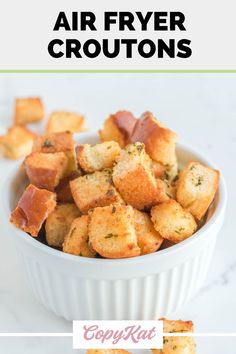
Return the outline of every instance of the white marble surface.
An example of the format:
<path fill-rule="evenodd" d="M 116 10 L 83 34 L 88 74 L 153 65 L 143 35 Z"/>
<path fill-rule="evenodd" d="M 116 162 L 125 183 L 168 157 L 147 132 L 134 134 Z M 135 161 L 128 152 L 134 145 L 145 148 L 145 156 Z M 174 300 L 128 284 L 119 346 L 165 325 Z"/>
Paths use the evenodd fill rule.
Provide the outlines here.
<path fill-rule="evenodd" d="M 180 140 L 188 142 L 203 151 L 215 161 L 225 176 L 229 193 L 229 199 L 225 223 L 219 237 L 214 256 L 208 276 L 202 289 L 179 313 L 171 315 L 175 318 L 190 319 L 194 321 L 197 332 L 236 332 L 236 219 L 235 215 L 236 183 L 235 161 L 236 147 L 236 75 L 215 74 L 138 74 L 62 74 L 40 75 L 6 74 L 0 76 L 0 127 L 10 126 L 13 100 L 15 96 L 39 95 L 43 97 L 48 112 L 54 109 L 68 109 L 78 111 L 86 115 L 89 129 L 98 129 L 106 115 L 124 107 L 138 115 L 147 110 L 151 110 L 164 122 L 178 133 Z M 1 219 L 0 240 L 0 332 L 71 332 L 71 324 L 49 313 L 33 296 L 27 286 L 19 264 L 12 240 L 3 228 Z M 76 353 L 72 348 L 71 338 L 0 338 L 0 353 L 9 354 Z M 216 353 L 236 354 L 236 338 L 203 338 L 198 341 L 198 354 Z M 6 178 L 8 171 L 14 163 L 0 159 L 0 184 Z"/>

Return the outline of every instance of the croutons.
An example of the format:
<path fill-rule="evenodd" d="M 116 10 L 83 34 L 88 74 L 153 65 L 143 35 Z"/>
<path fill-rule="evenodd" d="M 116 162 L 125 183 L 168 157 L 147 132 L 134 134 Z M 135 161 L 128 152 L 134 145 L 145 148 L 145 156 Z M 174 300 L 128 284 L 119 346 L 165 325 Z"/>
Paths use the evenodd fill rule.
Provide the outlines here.
<path fill-rule="evenodd" d="M 177 185 L 177 199 L 180 204 L 185 208 L 198 220 L 202 219 L 213 200 L 217 191 L 219 182 L 219 178 L 220 174 L 217 170 L 204 166 L 198 162 L 189 162 L 188 164 L 181 173 Z"/>
<path fill-rule="evenodd" d="M 152 160 L 152 167 L 154 175 L 156 178 L 160 178 L 165 177 L 165 174 L 166 170 L 165 166 L 159 163 Z"/>
<path fill-rule="evenodd" d="M 153 172 L 150 157 L 146 154 L 144 144 L 141 143 L 129 144 L 125 149 L 121 151 L 117 159 L 117 163 L 114 167 L 113 172 L 113 180 L 116 187 L 127 204 L 131 205 L 135 208 L 140 210 L 145 209 L 157 204 L 159 202 L 167 201 L 169 198 L 165 192 L 166 186 L 164 182 L 155 178 Z"/>
<path fill-rule="evenodd" d="M 81 215 L 81 214 L 77 207 L 73 204 L 57 204 L 55 209 L 48 217 L 45 224 L 46 238 L 48 245 L 58 248 L 61 248 L 66 235 L 69 231 L 72 221 Z"/>
<path fill-rule="evenodd" d="M 64 152 L 66 155 L 68 159 L 68 163 L 67 167 L 66 174 L 69 175 L 75 171 L 77 170 L 77 165 L 75 155 L 75 150 L 73 136 L 71 132 L 64 132 L 60 133 L 56 133 L 46 134 L 47 135 L 37 137 L 34 141 L 33 148 L 32 152 L 53 153 L 60 152 Z"/>
<path fill-rule="evenodd" d="M 24 98 L 20 99 L 16 99 L 15 102 L 15 107 L 14 124 L 24 125 L 25 124 L 42 120 L 44 117 L 44 109 L 43 104 L 40 98 Z"/>
<path fill-rule="evenodd" d="M 106 142 L 92 146 L 88 144 L 80 145 L 76 146 L 76 154 L 78 162 L 83 171 L 89 173 L 102 170 L 103 169 L 112 167 L 116 158 L 120 151 L 120 147 L 118 143 L 113 141 L 109 141 L 111 142 Z"/>
<path fill-rule="evenodd" d="M 69 231 L 64 240 L 63 245 L 63 252 L 69 253 L 75 255 L 87 257 L 91 257 L 92 258 L 96 256 L 96 252 L 92 249 L 88 242 L 89 240 L 88 232 L 88 228 L 89 216 L 88 215 L 84 215 L 80 217 L 75 219 L 72 223 Z"/>
<path fill-rule="evenodd" d="M 69 131 L 73 133 L 80 132 L 84 130 L 85 130 L 85 118 L 81 115 L 76 113 L 60 111 L 56 111 L 58 112 L 53 112 L 49 117 L 47 127 L 46 129 L 47 133 L 52 133 Z"/>
<path fill-rule="evenodd" d="M 178 337 L 164 336 L 163 341 L 163 349 L 153 349 L 152 352 L 154 354 L 196 354 L 196 347 L 194 337 L 189 336 L 183 337 L 184 336 Z M 184 332 L 189 333 L 193 333 L 193 323 L 190 321 L 174 321 L 163 319 L 163 323 L 164 333 L 182 333 Z"/>
<path fill-rule="evenodd" d="M 55 191 L 57 195 L 57 201 L 63 203 L 73 203 L 74 201 L 74 200 L 71 193 L 70 185 L 69 182 L 81 176 L 81 172 L 80 170 L 76 170 L 70 175 L 61 179 L 59 185 L 57 186 Z"/>
<path fill-rule="evenodd" d="M 103 129 L 99 131 L 100 138 L 102 142 L 107 141 L 116 141 L 122 148 L 124 147 L 129 143 L 132 132 L 137 120 L 133 115 L 133 114 L 127 111 L 121 111 L 109 116 L 104 123 L 104 125 Z"/>
<path fill-rule="evenodd" d="M 81 211 L 85 214 L 92 208 L 100 206 L 106 206 L 118 202 L 122 203 L 122 199 L 119 194 L 116 190 L 113 184 L 112 179 L 112 170 L 108 169 L 104 169 L 106 170 L 96 172 L 82 176 L 70 182 L 70 186 L 72 195 L 76 204 Z"/>
<path fill-rule="evenodd" d="M 156 120 L 151 112 L 146 112 L 137 122 L 133 130 L 130 140 L 133 143 L 137 142 L 141 142 L 145 144 L 146 151 L 153 160 L 162 164 L 166 167 L 166 165 L 171 166 L 176 164 L 176 155 L 175 150 L 176 138 L 176 134 L 167 128 L 163 126 L 160 122 Z"/>
<path fill-rule="evenodd" d="M 156 251 L 161 247 L 162 243 L 164 240 L 160 235 L 155 229 L 148 214 L 144 212 L 141 212 L 137 210 L 134 210 L 134 225 L 137 237 L 137 239 L 138 245 L 141 250 L 141 255 L 152 253 Z"/>
<path fill-rule="evenodd" d="M 89 225 L 89 241 L 91 244 L 93 249 L 99 253 L 102 256 L 106 258 L 121 258 L 132 257 L 140 255 L 140 249 L 137 242 L 137 237 L 134 225 L 134 212 L 132 207 L 123 205 L 116 204 L 105 207 L 99 207 L 91 211 L 90 217 L 91 217 Z"/>
<path fill-rule="evenodd" d="M 25 190 L 22 196 L 19 201 L 17 206 L 11 214 L 10 222 L 19 228 L 26 232 L 30 233 L 33 237 L 37 237 L 40 230 L 44 222 L 53 211 L 56 205 L 56 195 L 53 193 L 44 189 L 39 189 L 31 184 L 25 189 Z"/>
<path fill-rule="evenodd" d="M 87 350 L 86 354 L 131 354 L 128 351 L 120 349 L 91 349 Z"/>
<path fill-rule="evenodd" d="M 34 139 L 35 139 L 36 135 L 25 127 L 16 125 L 10 128 L 9 128 L 5 136 L 0 136 L 0 149 L 3 155 L 8 158 L 11 159 L 17 159 L 23 157 L 27 155 L 31 152 Z"/>
<path fill-rule="evenodd" d="M 44 188 L 53 192 L 55 188 L 59 183 L 61 179 L 64 175 L 67 167 L 68 161 L 67 157 L 66 157 L 65 153 L 61 152 L 56 153 L 47 153 L 49 154 L 41 153 L 32 153 L 26 157 L 24 163 L 28 177 L 29 177 L 30 183 L 34 185 L 39 188 Z"/>
<path fill-rule="evenodd" d="M 179 203 L 174 200 L 170 200 L 167 202 L 163 203 L 156 206 L 151 209 L 151 218 L 155 228 L 160 234 L 164 239 L 167 239 L 176 243 L 180 242 L 191 236 L 197 229 L 197 225 L 193 217 L 187 210 L 183 209 Z"/>

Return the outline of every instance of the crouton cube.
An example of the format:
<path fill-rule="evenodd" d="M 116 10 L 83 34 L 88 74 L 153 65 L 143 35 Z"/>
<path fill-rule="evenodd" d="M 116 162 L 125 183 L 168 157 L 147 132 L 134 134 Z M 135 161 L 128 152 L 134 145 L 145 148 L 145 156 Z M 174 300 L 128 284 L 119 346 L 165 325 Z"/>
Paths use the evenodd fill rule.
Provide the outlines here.
<path fill-rule="evenodd" d="M 129 143 L 130 137 L 137 120 L 133 115 L 133 114 L 127 111 L 119 111 L 116 113 L 111 115 L 105 120 L 103 129 L 99 131 L 100 139 L 102 142 L 107 141 L 116 141 L 122 148 L 124 147 Z"/>
<path fill-rule="evenodd" d="M 84 215 L 80 217 L 75 219 L 72 223 L 69 231 L 64 240 L 63 245 L 63 252 L 79 256 L 88 257 L 92 258 L 96 257 L 96 253 L 91 247 L 88 241 L 89 241 L 88 231 L 89 217 L 88 215 Z"/>
<path fill-rule="evenodd" d="M 62 247 L 63 242 L 66 235 L 69 231 L 72 221 L 81 215 L 81 214 L 77 207 L 73 204 L 67 204 L 57 204 L 55 209 L 48 217 L 45 224 L 46 238 L 48 245 L 53 247 L 60 248 Z"/>
<path fill-rule="evenodd" d="M 6 158 L 13 159 L 17 159 L 23 157 L 27 155 L 31 152 L 33 144 L 33 142 L 36 136 L 36 134 L 35 134 L 26 128 L 22 126 L 18 126 L 16 125 L 10 128 L 9 128 L 5 136 L 0 136 L 0 149 L 2 153 Z"/>
<path fill-rule="evenodd" d="M 165 177 L 165 174 L 166 170 L 165 166 L 159 163 L 152 160 L 152 167 L 154 175 L 157 178 L 161 178 Z"/>
<path fill-rule="evenodd" d="M 80 132 L 85 130 L 85 120 L 84 116 L 81 115 L 76 113 L 61 111 L 56 111 L 58 112 L 53 112 L 49 117 L 47 127 L 46 129 L 47 133 L 52 133 L 63 132 L 68 131 L 73 133 Z"/>
<path fill-rule="evenodd" d="M 113 180 L 116 187 L 119 192 L 126 203 L 131 205 L 135 208 L 140 210 L 149 208 L 155 205 L 159 202 L 165 201 L 169 199 L 165 191 L 166 186 L 162 180 L 155 179 L 152 168 L 152 162 L 148 155 L 146 154 L 144 144 L 141 143 L 129 144 L 125 149 L 121 151 L 117 159 L 117 163 L 114 167 L 113 172 Z"/>
<path fill-rule="evenodd" d="M 83 171 L 89 173 L 102 170 L 106 168 L 112 168 L 116 158 L 120 151 L 120 147 L 118 143 L 113 141 L 109 141 L 111 142 L 106 142 L 92 146 L 88 144 L 80 145 L 77 146 L 76 149 L 77 160 L 79 164 Z"/>
<path fill-rule="evenodd" d="M 132 207 L 118 204 L 108 206 L 95 208 L 90 214 L 89 233 L 89 241 L 91 244 L 93 249 L 102 256 L 106 258 L 123 258 L 132 257 L 140 255 L 140 249 L 137 242 L 137 237 L 134 225 L 134 212 Z"/>
<path fill-rule="evenodd" d="M 44 117 L 44 107 L 42 102 L 40 98 L 23 98 L 21 99 L 16 99 L 15 102 L 15 107 L 14 124 L 24 125 L 25 124 L 39 121 L 43 119 Z"/>
<path fill-rule="evenodd" d="M 76 204 L 81 211 L 85 214 L 92 208 L 100 206 L 106 206 L 118 202 L 123 203 L 122 199 L 119 194 L 116 190 L 113 184 L 112 179 L 112 170 L 108 169 L 104 169 L 106 170 L 96 172 L 82 176 L 70 182 L 70 186 L 72 195 Z"/>
<path fill-rule="evenodd" d="M 61 179 L 58 186 L 56 187 L 57 201 L 61 203 L 74 203 L 74 200 L 71 193 L 70 185 L 70 181 L 71 181 L 77 178 L 82 175 L 82 174 L 80 170 L 76 170 L 78 171 L 75 171 L 70 175 Z"/>
<path fill-rule="evenodd" d="M 32 153 L 26 157 L 24 163 L 28 177 L 29 177 L 30 183 L 34 185 L 39 188 L 44 188 L 53 192 L 55 188 L 59 183 L 59 182 L 64 175 L 67 167 L 68 161 L 67 157 L 66 157 L 65 153 L 61 152 L 56 153 L 47 153 L 49 154 L 41 153 Z"/>
<path fill-rule="evenodd" d="M 153 349 L 152 352 L 154 354 L 195 354 L 196 352 L 196 346 L 195 342 L 194 337 L 184 336 L 178 337 L 164 336 L 163 341 L 163 349 Z M 164 319 L 160 319 L 163 320 L 163 325 L 164 333 L 182 333 L 184 332 L 189 333 L 193 333 L 193 323 L 190 321 L 183 321 L 179 320 L 177 321 L 173 321 Z"/>
<path fill-rule="evenodd" d="M 90 349 L 88 350 L 87 350 L 86 354 L 129 354 L 131 353 L 125 350 L 119 349 Z"/>
<path fill-rule="evenodd" d="M 60 133 L 52 133 L 37 137 L 34 141 L 32 152 L 36 152 L 49 153 L 64 152 L 66 155 L 68 159 L 68 163 L 66 171 L 66 175 L 70 175 L 72 173 L 77 170 L 77 165 L 75 153 L 75 144 L 73 138 L 73 134 L 70 132 L 64 132 Z"/>
<path fill-rule="evenodd" d="M 167 128 L 163 126 L 163 124 L 156 120 L 152 113 L 146 112 L 137 122 L 133 130 L 130 140 L 131 143 L 140 142 L 145 144 L 146 151 L 153 160 L 162 164 L 165 166 L 167 165 L 171 166 L 176 164 L 176 155 L 175 151 L 176 139 L 176 134 Z"/>
<path fill-rule="evenodd" d="M 37 237 L 40 230 L 44 222 L 53 211 L 56 205 L 56 195 L 53 193 L 44 189 L 39 189 L 31 184 L 25 189 L 25 190 L 16 207 L 11 214 L 10 221 L 12 223 L 17 227 L 28 233 L 30 233 L 33 237 Z"/>
<path fill-rule="evenodd" d="M 136 210 L 134 210 L 134 225 L 137 237 L 138 245 L 141 250 L 141 255 L 152 253 L 158 250 L 161 246 L 164 240 L 160 235 L 155 229 L 151 220 L 148 214 L 147 213 Z"/>
<path fill-rule="evenodd" d="M 182 208 L 180 204 L 176 201 L 171 199 L 167 202 L 160 204 L 156 206 L 151 209 L 151 218 L 154 224 L 155 229 L 157 230 L 164 239 L 167 239 L 176 243 L 180 242 L 186 239 L 192 235 L 197 229 L 197 225 L 192 215 L 186 210 Z"/>
<path fill-rule="evenodd" d="M 189 162 L 188 164 L 181 173 L 177 185 L 177 198 L 178 202 L 192 214 L 197 220 L 201 220 L 207 211 L 215 196 L 216 192 L 218 188 L 220 174 L 217 170 L 204 166 L 198 162 Z"/>

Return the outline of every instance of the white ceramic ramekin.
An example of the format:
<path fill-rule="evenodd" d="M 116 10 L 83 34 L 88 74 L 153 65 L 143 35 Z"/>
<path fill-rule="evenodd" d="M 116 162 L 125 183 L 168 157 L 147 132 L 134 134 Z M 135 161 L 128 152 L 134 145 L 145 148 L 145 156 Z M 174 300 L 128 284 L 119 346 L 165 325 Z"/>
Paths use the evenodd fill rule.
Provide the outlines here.
<path fill-rule="evenodd" d="M 224 217 L 227 196 L 225 184 L 221 175 L 220 185 L 214 202 L 208 214 L 208 219 L 205 225 L 190 238 L 181 243 L 156 253 L 129 259 L 112 260 L 83 258 L 63 253 L 43 244 L 8 223 L 8 233 L 12 235 L 32 289 L 39 301 L 56 314 L 70 320 L 79 319 L 110 320 L 150 320 L 165 316 L 180 309 L 200 288 L 207 272 L 214 248 L 218 232 L 220 231 Z M 5 216 L 8 220 L 11 211 L 16 204 L 22 187 L 22 177 L 17 173 L 18 169 L 14 168 L 3 187 L 3 204 Z M 197 160 L 215 168 L 213 164 L 200 154 L 185 145 L 179 144 L 177 150 L 179 160 L 183 165 L 189 160 Z M 95 134 L 84 133 L 77 136 L 77 141 L 81 143 L 88 142 L 94 143 L 97 139 Z"/>

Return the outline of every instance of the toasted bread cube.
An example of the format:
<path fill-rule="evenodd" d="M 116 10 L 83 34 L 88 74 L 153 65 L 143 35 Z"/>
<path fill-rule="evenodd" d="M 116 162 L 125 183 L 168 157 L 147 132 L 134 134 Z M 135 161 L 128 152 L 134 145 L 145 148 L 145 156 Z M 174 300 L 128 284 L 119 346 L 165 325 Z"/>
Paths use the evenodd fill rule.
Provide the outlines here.
<path fill-rule="evenodd" d="M 99 131 L 100 139 L 102 142 L 107 141 L 116 141 L 122 148 L 126 146 L 129 142 L 132 132 L 137 120 L 133 115 L 133 114 L 127 111 L 119 111 L 116 113 L 111 115 L 105 120 L 103 129 Z"/>
<path fill-rule="evenodd" d="M 31 152 L 33 144 L 33 142 L 36 136 L 36 134 L 35 134 L 26 128 L 22 126 L 18 126 L 16 125 L 10 128 L 9 128 L 5 136 L 0 136 L 0 149 L 2 153 L 6 158 L 13 159 L 17 159 L 23 157 L 27 155 Z"/>
<path fill-rule="evenodd" d="M 57 204 L 56 208 L 49 216 L 46 221 L 45 228 L 46 234 L 46 238 L 48 245 L 57 248 L 61 248 L 65 237 L 68 232 L 73 221 L 75 219 L 81 215 L 80 211 L 78 209 L 75 204 L 71 204 Z"/>
<path fill-rule="evenodd" d="M 65 237 L 63 244 L 63 252 L 79 256 L 88 257 L 92 258 L 96 257 L 96 253 L 91 247 L 89 244 L 88 227 L 89 221 L 89 217 L 88 215 L 84 215 L 80 217 L 75 219 L 72 223 L 70 229 L 68 233 Z"/>
<path fill-rule="evenodd" d="M 141 251 L 141 255 L 152 253 L 158 250 L 161 246 L 164 240 L 160 235 L 155 229 L 151 220 L 148 214 L 147 213 L 136 210 L 134 210 L 134 225 L 137 237 L 138 245 L 140 247 Z"/>
<path fill-rule="evenodd" d="M 167 165 L 171 166 L 176 164 L 176 155 L 175 151 L 176 139 L 176 134 L 167 128 L 161 123 L 157 120 L 155 118 L 151 112 L 146 112 L 137 122 L 133 130 L 130 140 L 133 143 L 137 142 L 141 142 L 145 144 L 146 151 L 153 160 L 162 164 L 165 166 Z"/>
<path fill-rule="evenodd" d="M 56 187 L 57 201 L 61 203 L 74 203 L 74 200 L 71 193 L 70 185 L 70 181 L 71 181 L 77 178 L 82 175 L 81 171 L 79 170 L 75 171 L 72 174 L 61 179 L 58 186 Z"/>
<path fill-rule="evenodd" d="M 159 163 L 152 160 L 152 167 L 154 175 L 157 178 L 161 178 L 165 177 L 166 170 L 165 166 Z"/>
<path fill-rule="evenodd" d="M 77 164 L 75 154 L 75 146 L 73 138 L 73 134 L 70 132 L 64 132 L 60 133 L 52 133 L 37 137 L 34 141 L 32 152 L 36 152 L 49 153 L 64 152 L 66 155 L 68 159 L 68 163 L 66 171 L 66 175 L 70 175 L 72 173 L 77 170 Z"/>
<path fill-rule="evenodd" d="M 120 349 L 91 349 L 87 350 L 86 354 L 131 354 L 128 351 Z"/>
<path fill-rule="evenodd" d="M 49 154 L 41 153 L 32 153 L 26 157 L 24 163 L 28 177 L 29 177 L 30 183 L 34 185 L 39 188 L 44 188 L 51 191 L 54 191 L 56 186 L 58 185 L 61 179 L 64 175 L 67 167 L 68 161 L 67 157 L 66 157 L 65 153 L 61 152 L 55 153 L 47 153 Z"/>
<path fill-rule="evenodd" d="M 102 256 L 106 258 L 123 258 L 132 257 L 140 255 L 140 249 L 137 242 L 137 237 L 134 225 L 134 211 L 132 207 L 119 204 L 115 204 L 104 207 L 100 207 L 93 209 L 90 214 L 89 233 L 89 241 L 91 244 L 93 249 Z"/>
<path fill-rule="evenodd" d="M 106 142 L 92 146 L 88 144 L 80 145 L 77 146 L 76 149 L 77 160 L 79 164 L 83 171 L 89 173 L 102 170 L 106 168 L 112 168 L 117 156 L 120 152 L 120 147 L 118 143 L 113 141 L 109 141 L 111 142 Z"/>
<path fill-rule="evenodd" d="M 44 107 L 42 102 L 40 98 L 24 98 L 20 99 L 16 99 L 15 102 L 15 107 L 14 124 L 19 125 L 17 124 L 22 125 L 29 123 L 36 122 L 42 120 L 44 117 Z"/>
<path fill-rule="evenodd" d="M 135 208 L 140 210 L 145 209 L 157 204 L 159 202 L 165 201 L 169 199 L 165 192 L 166 187 L 163 181 L 155 179 L 152 168 L 152 162 L 148 155 L 146 154 L 144 144 L 138 143 L 128 145 L 123 151 L 122 149 L 117 159 L 117 163 L 114 167 L 113 172 L 113 180 L 116 187 L 119 192 L 126 203 L 131 205 Z"/>
<path fill-rule="evenodd" d="M 163 238 L 177 243 L 182 241 L 191 236 L 197 229 L 197 225 L 192 215 L 186 210 L 182 208 L 180 204 L 176 201 L 171 199 L 167 202 L 160 204 L 156 206 L 151 209 L 151 218 L 154 224 L 155 229 L 158 231 Z"/>
<path fill-rule="evenodd" d="M 30 233 L 33 237 L 37 237 L 40 230 L 44 222 L 53 211 L 56 205 L 56 194 L 44 189 L 39 189 L 31 184 L 25 189 L 23 194 L 18 203 L 17 207 L 13 210 L 11 214 L 10 221 L 12 223 L 17 227 L 28 233 Z"/>
<path fill-rule="evenodd" d="M 81 211 L 85 214 L 92 208 L 100 206 L 106 206 L 118 202 L 122 203 L 123 202 L 121 197 L 114 187 L 112 180 L 112 171 L 109 169 L 104 169 L 106 170 L 96 172 L 82 176 L 70 182 L 70 186 L 72 195 L 76 204 Z"/>
<path fill-rule="evenodd" d="M 218 188 L 220 174 L 217 170 L 204 166 L 198 162 L 189 162 L 188 164 L 181 173 L 177 185 L 177 198 L 178 202 L 192 214 L 197 220 L 201 220 L 207 211 L 215 196 L 216 192 Z"/>
<path fill-rule="evenodd" d="M 195 342 L 194 337 L 190 336 L 173 337 L 169 336 L 164 336 L 163 341 L 163 349 L 153 349 L 152 352 L 154 354 L 196 354 L 196 346 Z M 164 333 L 182 333 L 184 332 L 189 333 L 193 333 L 193 323 L 190 321 L 174 321 L 163 319 L 163 325 Z"/>
<path fill-rule="evenodd" d="M 84 116 L 81 115 L 76 113 L 61 111 L 57 111 L 52 113 L 49 117 L 47 127 L 46 129 L 47 133 L 52 133 L 63 132 L 68 131 L 73 133 L 80 132 L 85 130 L 85 120 Z"/>

